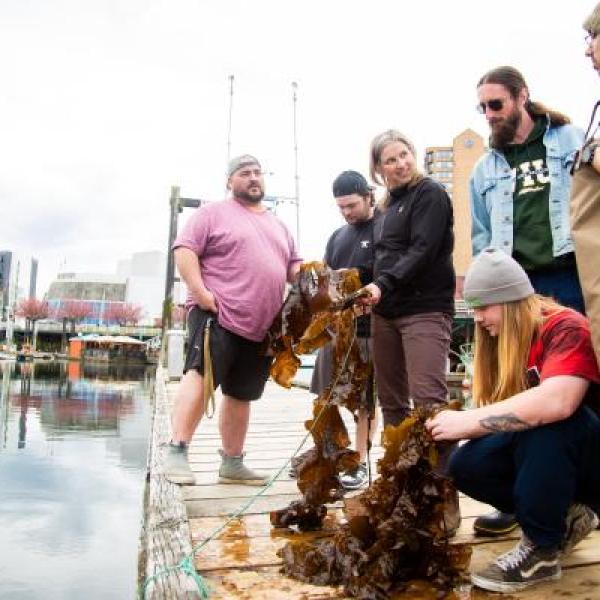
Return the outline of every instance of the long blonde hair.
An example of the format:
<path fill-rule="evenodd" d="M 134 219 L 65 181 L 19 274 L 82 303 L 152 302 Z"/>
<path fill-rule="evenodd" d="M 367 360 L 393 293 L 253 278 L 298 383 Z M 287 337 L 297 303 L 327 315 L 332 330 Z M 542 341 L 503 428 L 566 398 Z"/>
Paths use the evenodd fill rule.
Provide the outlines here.
<path fill-rule="evenodd" d="M 551 299 L 536 294 L 520 300 L 503 304 L 503 316 L 501 325 L 497 336 L 493 336 L 477 322 L 475 329 L 475 339 L 473 387 L 473 397 L 478 406 L 491 404 L 508 398 L 527 389 L 527 363 L 531 345 L 546 317 L 564 308 Z"/>
<path fill-rule="evenodd" d="M 405 135 L 397 130 L 389 129 L 374 137 L 370 146 L 370 163 L 369 170 L 372 181 L 378 185 L 382 186 L 386 186 L 386 182 L 383 180 L 379 171 L 381 166 L 381 155 L 384 149 L 390 144 L 396 142 L 402 142 L 416 159 L 416 150 L 414 145 L 410 139 Z M 411 179 L 407 184 L 409 188 L 415 186 L 424 176 L 415 168 L 414 172 Z M 378 206 L 380 210 L 385 210 L 389 205 L 391 200 L 388 188 L 383 198 L 379 201 Z"/>

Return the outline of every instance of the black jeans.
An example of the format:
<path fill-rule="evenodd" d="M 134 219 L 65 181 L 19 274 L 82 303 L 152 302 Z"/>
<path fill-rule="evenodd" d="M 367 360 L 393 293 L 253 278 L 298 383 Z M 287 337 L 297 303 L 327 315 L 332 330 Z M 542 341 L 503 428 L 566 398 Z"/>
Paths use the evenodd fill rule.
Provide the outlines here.
<path fill-rule="evenodd" d="M 449 473 L 458 489 L 473 498 L 508 513 L 514 513 L 526 536 L 536 545 L 544 547 L 558 545 L 562 540 L 567 511 L 573 502 L 584 502 L 597 512 L 600 508 L 600 419 L 587 407 L 581 406 L 572 416 L 564 420 L 521 432 L 495 433 L 469 441 L 457 449 L 450 458 Z"/>
<path fill-rule="evenodd" d="M 529 278 L 536 293 L 553 298 L 562 305 L 572 308 L 585 315 L 585 308 L 583 295 L 577 271 L 577 267 L 574 265 L 554 271 L 544 271 L 540 272 L 532 271 L 527 272 Z"/>

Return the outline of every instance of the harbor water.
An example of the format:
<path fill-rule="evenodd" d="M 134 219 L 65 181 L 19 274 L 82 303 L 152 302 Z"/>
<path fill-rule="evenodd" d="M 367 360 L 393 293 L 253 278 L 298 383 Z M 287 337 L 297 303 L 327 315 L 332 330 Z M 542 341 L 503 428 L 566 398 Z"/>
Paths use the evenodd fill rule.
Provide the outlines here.
<path fill-rule="evenodd" d="M 0 361 L 1 375 L 0 410 L 0 531 L 0 600 L 49 600 L 134 598 L 136 593 L 138 544 L 141 525 L 154 374 L 151 368 L 52 362 L 38 363 L 20 363 Z"/>

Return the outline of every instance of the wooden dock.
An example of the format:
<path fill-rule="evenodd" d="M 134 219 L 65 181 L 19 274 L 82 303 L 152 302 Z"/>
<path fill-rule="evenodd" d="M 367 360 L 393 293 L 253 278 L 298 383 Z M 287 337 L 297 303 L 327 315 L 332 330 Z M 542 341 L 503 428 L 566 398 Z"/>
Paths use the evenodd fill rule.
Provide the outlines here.
<path fill-rule="evenodd" d="M 197 482 L 192 486 L 171 485 L 159 474 L 163 445 L 169 438 L 169 412 L 177 387 L 176 383 L 165 383 L 161 370 L 157 376 L 156 406 L 149 469 L 149 480 L 140 565 L 140 582 L 165 567 L 175 565 L 227 521 L 229 515 L 247 503 L 261 488 L 217 484 L 220 441 L 216 419 L 202 421 L 190 447 L 190 460 Z M 299 496 L 295 481 L 289 479 L 286 467 L 277 481 L 248 508 L 244 517 L 228 524 L 217 539 L 210 541 L 195 555 L 194 565 L 211 589 L 210 598 L 245 600 L 320 600 L 345 597 L 339 588 L 307 585 L 286 577 L 279 572 L 281 561 L 275 553 L 294 535 L 275 530 L 269 524 L 269 511 L 284 507 Z M 262 400 L 254 403 L 246 447 L 246 463 L 253 468 L 273 473 L 281 468 L 298 447 L 305 435 L 303 423 L 310 415 L 312 395 L 301 389 L 286 390 L 269 381 Z M 563 562 L 563 575 L 560 581 L 538 586 L 519 594 L 511 594 L 510 599 L 545 600 L 564 597 L 573 600 L 600 600 L 600 530 L 583 541 Z M 499 539 L 473 537 L 472 524 L 476 516 L 488 512 L 491 508 L 466 497 L 461 497 L 462 524 L 455 541 L 473 543 L 472 569 L 481 568 L 496 556 L 512 547 L 519 536 L 518 532 Z M 147 589 L 146 598 L 167 599 L 197 598 L 195 582 L 179 570 L 158 578 Z M 487 594 L 466 586 L 456 598 L 509 598 L 496 594 Z M 377 443 L 372 453 L 373 468 L 383 452 Z M 426 598 L 416 592 L 403 594 L 401 598 Z M 300 535 L 304 538 L 327 535 L 326 531 Z M 345 417 L 346 423 L 353 436 L 354 423 Z M 339 508 L 333 506 L 329 515 L 341 514 Z"/>

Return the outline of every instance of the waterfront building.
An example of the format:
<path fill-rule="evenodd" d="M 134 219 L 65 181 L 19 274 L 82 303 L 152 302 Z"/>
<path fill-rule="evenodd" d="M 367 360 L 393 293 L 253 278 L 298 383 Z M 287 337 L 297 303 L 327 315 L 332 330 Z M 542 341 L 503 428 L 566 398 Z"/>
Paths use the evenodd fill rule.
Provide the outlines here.
<path fill-rule="evenodd" d="M 109 310 L 112 305 L 126 303 L 126 280 L 118 275 L 87 273 L 64 272 L 58 274 L 57 279 L 51 283 L 45 298 L 52 312 L 57 311 L 67 302 L 86 302 L 90 309 L 90 314 L 79 322 L 83 324 L 101 325 L 106 323 L 104 316 Z"/>
<path fill-rule="evenodd" d="M 483 138 L 471 129 L 466 129 L 454 138 L 451 146 L 432 146 L 425 148 L 424 169 L 426 174 L 435 179 L 444 186 L 452 199 L 454 215 L 455 246 L 453 256 L 454 265 L 457 276 L 457 295 L 462 297 L 462 283 L 467 269 L 472 259 L 471 242 L 471 222 L 468 187 L 470 174 L 476 162 L 485 150 Z"/>
<path fill-rule="evenodd" d="M 159 251 L 137 252 L 127 258 L 117 262 L 116 273 L 110 274 L 63 272 L 52 282 L 46 295 L 51 310 L 56 310 L 67 301 L 83 301 L 89 303 L 90 315 L 81 321 L 82 324 L 105 325 L 117 324 L 110 319 L 113 306 L 127 304 L 141 306 L 141 318 L 138 324 L 144 326 L 154 326 L 157 319 L 161 318 L 166 268 L 166 258 L 164 253 Z"/>
<path fill-rule="evenodd" d="M 130 258 L 122 260 L 117 263 L 117 274 L 126 280 L 126 302 L 142 306 L 144 314 L 142 324 L 154 325 L 155 320 L 162 316 L 162 305 L 164 297 L 166 270 L 166 256 L 164 252 L 158 251 L 145 251 L 132 254 Z"/>

